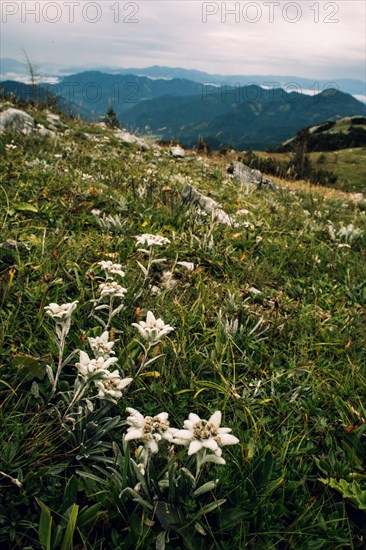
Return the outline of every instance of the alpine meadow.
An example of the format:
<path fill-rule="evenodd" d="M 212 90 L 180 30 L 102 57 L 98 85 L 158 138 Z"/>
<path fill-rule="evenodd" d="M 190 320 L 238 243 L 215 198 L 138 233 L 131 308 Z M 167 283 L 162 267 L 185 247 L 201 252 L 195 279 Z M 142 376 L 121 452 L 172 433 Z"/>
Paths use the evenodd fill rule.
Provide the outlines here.
<path fill-rule="evenodd" d="M 233 150 L 210 152 L 204 148 L 184 149 L 175 143 L 159 144 L 151 137 L 138 137 L 106 123 L 95 124 L 55 112 L 37 103 L 1 100 L 1 149 L 0 338 L 0 544 L 3 549 L 227 550 L 232 549 L 328 550 L 365 548 L 366 476 L 365 447 L 366 421 L 366 257 L 366 207 L 361 174 L 349 193 L 342 189 L 342 171 L 334 188 L 296 178 L 280 177 L 245 166 L 245 156 Z M 361 160 L 351 170 L 363 170 Z"/>

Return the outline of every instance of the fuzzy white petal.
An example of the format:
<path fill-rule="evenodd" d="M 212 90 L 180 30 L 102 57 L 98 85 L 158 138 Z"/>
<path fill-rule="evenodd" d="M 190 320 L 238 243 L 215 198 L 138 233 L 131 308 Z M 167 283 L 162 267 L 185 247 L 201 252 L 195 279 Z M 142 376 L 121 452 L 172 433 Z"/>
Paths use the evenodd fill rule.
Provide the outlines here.
<path fill-rule="evenodd" d="M 220 443 L 221 447 L 223 445 L 233 445 L 239 443 L 239 439 L 236 437 L 230 434 L 221 434 L 223 435 L 219 435 Z"/>
<path fill-rule="evenodd" d="M 133 428 L 130 432 L 129 430 L 125 437 L 125 440 L 128 441 L 135 439 L 139 439 L 143 437 L 143 435 L 144 435 L 142 430 L 134 429 Z"/>
<path fill-rule="evenodd" d="M 194 413 L 190 413 L 188 418 L 191 423 L 194 424 L 195 424 L 201 421 L 200 417 L 196 414 Z"/>
<path fill-rule="evenodd" d="M 197 440 L 194 440 L 190 443 L 188 451 L 188 456 L 190 456 L 198 452 L 202 449 L 202 445 L 201 441 Z"/>
<path fill-rule="evenodd" d="M 215 451 L 218 449 L 218 445 L 216 441 L 213 439 L 205 439 L 207 440 L 202 440 L 202 446 L 209 449 L 213 451 Z"/>
<path fill-rule="evenodd" d="M 222 416 L 222 415 L 221 411 L 218 410 L 213 413 L 214 414 L 210 417 L 209 421 L 217 427 L 219 427 L 221 422 Z"/>
<path fill-rule="evenodd" d="M 189 441 L 193 439 L 193 435 L 191 431 L 187 430 L 178 430 L 174 435 L 174 437 L 185 440 Z"/>

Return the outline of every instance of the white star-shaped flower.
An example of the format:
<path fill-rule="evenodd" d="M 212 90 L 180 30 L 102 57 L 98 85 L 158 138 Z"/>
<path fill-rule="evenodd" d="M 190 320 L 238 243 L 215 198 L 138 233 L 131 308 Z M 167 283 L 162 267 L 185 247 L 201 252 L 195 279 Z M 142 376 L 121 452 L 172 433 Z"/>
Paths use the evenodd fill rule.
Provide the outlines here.
<path fill-rule="evenodd" d="M 83 351 L 80 351 L 80 361 L 76 365 L 80 374 L 87 379 L 93 377 L 94 374 L 98 372 L 101 375 L 107 376 L 111 373 L 107 370 L 110 366 L 119 360 L 115 357 L 110 357 L 106 359 L 102 357 L 98 357 L 97 359 L 90 359 L 87 353 Z"/>
<path fill-rule="evenodd" d="M 55 321 L 56 323 L 60 324 L 64 324 L 70 320 L 72 313 L 77 307 L 78 301 L 75 301 L 71 303 L 67 303 L 60 305 L 56 303 L 51 303 L 44 308 L 47 314 L 51 316 Z"/>
<path fill-rule="evenodd" d="M 144 417 L 140 412 L 132 408 L 126 408 L 130 415 L 127 419 L 127 424 L 130 426 L 127 431 L 125 438 L 126 441 L 136 440 L 143 443 L 145 449 L 147 449 L 153 454 L 157 453 L 159 448 L 159 442 L 163 440 L 170 442 L 172 442 L 174 434 L 176 430 L 169 427 L 168 413 L 164 412 L 160 413 L 153 417 L 149 416 Z"/>
<path fill-rule="evenodd" d="M 116 281 L 111 282 L 102 283 L 99 285 L 99 289 L 101 296 L 99 297 L 104 298 L 105 296 L 112 297 L 118 297 L 123 298 L 127 291 L 127 289 L 118 284 Z"/>
<path fill-rule="evenodd" d="M 132 323 L 132 326 L 136 327 L 140 334 L 143 339 L 149 342 L 156 342 L 161 340 L 165 335 L 174 330 L 174 327 L 166 324 L 164 322 L 161 318 L 156 319 L 154 315 L 151 311 L 148 311 L 146 321 L 141 321 L 138 323 Z"/>
<path fill-rule="evenodd" d="M 122 379 L 118 371 L 111 372 L 107 371 L 106 376 L 101 379 L 94 380 L 95 386 L 99 389 L 97 397 L 103 399 L 111 401 L 115 403 L 122 397 L 123 391 L 133 380 L 132 378 L 126 378 Z"/>
<path fill-rule="evenodd" d="M 165 244 L 169 244 L 170 240 L 166 238 L 159 235 L 145 234 L 143 234 L 139 236 L 134 237 L 136 238 L 136 246 L 141 245 L 145 246 L 146 245 L 150 247 L 155 246 L 161 246 Z"/>
<path fill-rule="evenodd" d="M 184 423 L 184 429 L 175 431 L 174 436 L 173 443 L 188 446 L 188 456 L 207 450 L 212 451 L 216 457 L 221 457 L 222 451 L 221 446 L 231 445 L 239 443 L 239 439 L 230 434 L 231 428 L 220 427 L 222 415 L 220 411 L 216 411 L 208 421 L 202 419 L 197 415 L 193 413 L 189 414 L 189 418 Z M 222 458 L 221 461 L 214 460 L 216 463 L 225 463 Z"/>
<path fill-rule="evenodd" d="M 107 275 L 111 274 L 115 274 L 120 276 L 123 277 L 125 276 L 125 272 L 122 269 L 122 265 L 117 263 L 113 263 L 113 262 L 109 260 L 107 261 L 102 261 L 98 262 L 98 266 L 99 264 L 107 273 Z"/>
<path fill-rule="evenodd" d="M 102 335 L 95 338 L 89 337 L 88 340 L 90 347 L 94 354 L 96 358 L 102 357 L 104 359 L 108 359 L 109 356 L 115 352 L 111 349 L 114 345 L 115 341 L 109 341 L 109 335 L 108 331 L 104 331 Z"/>

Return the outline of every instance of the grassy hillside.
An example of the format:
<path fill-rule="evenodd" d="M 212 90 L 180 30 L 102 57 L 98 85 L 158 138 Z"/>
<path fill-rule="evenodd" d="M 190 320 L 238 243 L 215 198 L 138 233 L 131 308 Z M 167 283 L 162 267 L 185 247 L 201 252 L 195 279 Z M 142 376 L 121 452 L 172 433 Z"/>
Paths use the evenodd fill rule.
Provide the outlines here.
<path fill-rule="evenodd" d="M 315 152 L 308 153 L 310 160 L 314 168 L 328 170 L 337 176 L 337 181 L 332 183 L 332 187 L 350 193 L 366 193 L 366 147 L 357 147 L 359 148 L 341 149 L 337 151 Z M 255 154 L 262 159 L 272 159 L 277 162 L 281 163 L 288 162 L 291 158 L 291 153 L 269 153 L 256 150 Z"/>
<path fill-rule="evenodd" d="M 309 549 L 363 548 L 365 539 L 366 481 L 365 443 L 366 423 L 365 321 L 366 293 L 366 208 L 341 191 L 313 188 L 302 182 L 278 181 L 286 190 L 275 192 L 244 188 L 225 173 L 232 158 L 222 156 L 173 158 L 168 149 L 152 147 L 146 152 L 120 142 L 111 131 L 66 119 L 57 139 L 0 135 L 1 171 L 0 322 L 0 541 L 2 548 L 147 549 Z M 233 226 L 221 226 L 199 210 L 181 204 L 181 190 L 187 183 L 219 202 L 235 222 Z M 155 326 L 148 310 L 169 326 L 157 341 L 154 337 L 163 327 L 162 322 Z M 165 237 L 155 245 L 144 242 L 144 233 Z M 126 411 L 127 406 L 140 412 L 145 418 Z M 31 112 L 42 123 L 45 113 Z"/>

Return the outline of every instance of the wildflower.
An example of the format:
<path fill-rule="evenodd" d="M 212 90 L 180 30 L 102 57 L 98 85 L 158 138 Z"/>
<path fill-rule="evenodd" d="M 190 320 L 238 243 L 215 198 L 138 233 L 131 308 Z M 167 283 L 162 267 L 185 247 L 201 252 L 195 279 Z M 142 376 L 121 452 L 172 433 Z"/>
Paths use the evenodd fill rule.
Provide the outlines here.
<path fill-rule="evenodd" d="M 208 420 L 203 420 L 197 415 L 193 413 L 189 414 L 189 419 L 184 422 L 184 429 L 175 431 L 174 436 L 173 443 L 188 446 L 188 456 L 201 452 L 207 449 L 213 452 L 217 457 L 221 458 L 222 451 L 221 446 L 237 444 L 240 441 L 236 437 L 230 434 L 231 428 L 220 428 L 221 419 L 222 415 L 220 411 L 216 411 Z M 222 459 L 218 462 L 223 464 L 226 462 Z"/>
<path fill-rule="evenodd" d="M 99 209 L 92 209 L 91 212 L 92 215 L 96 216 L 100 216 L 101 212 L 101 210 Z"/>
<path fill-rule="evenodd" d="M 99 285 L 99 290 L 101 294 L 101 298 L 104 298 L 105 296 L 114 297 L 118 297 L 123 298 L 127 291 L 128 290 L 117 283 L 118 282 L 112 281 L 114 282 L 109 282 L 103 283 Z"/>
<path fill-rule="evenodd" d="M 104 359 L 108 359 L 109 356 L 115 352 L 111 349 L 114 345 L 115 341 L 109 341 L 108 339 L 109 335 L 107 330 L 102 335 L 95 338 L 89 337 L 88 340 L 90 347 L 94 354 L 97 359 L 101 357 Z"/>
<path fill-rule="evenodd" d="M 165 440 L 169 442 L 173 442 L 173 437 L 176 429 L 169 427 L 168 414 L 169 413 L 163 412 L 153 417 L 149 416 L 144 417 L 140 412 L 132 408 L 125 409 L 132 415 L 127 418 L 127 424 L 130 426 L 125 437 L 125 441 L 136 440 L 143 442 L 145 449 L 150 451 L 153 455 L 158 452 L 158 444 L 161 440 Z"/>
<path fill-rule="evenodd" d="M 98 262 L 98 266 L 99 265 L 106 271 L 108 275 L 111 274 L 116 274 L 124 278 L 125 274 L 126 273 L 122 271 L 122 267 L 121 264 L 115 263 L 111 262 L 113 261 L 107 260 L 109 261 L 102 261 Z"/>
<path fill-rule="evenodd" d="M 170 240 L 164 237 L 157 235 L 147 234 L 143 234 L 139 236 L 134 237 L 136 238 L 136 245 L 146 245 L 151 247 L 154 246 L 161 246 L 164 244 L 169 244 Z"/>
<path fill-rule="evenodd" d="M 78 301 L 75 301 L 71 303 L 67 303 L 60 305 L 56 303 L 51 303 L 44 308 L 47 314 L 51 316 L 55 321 L 56 323 L 61 325 L 65 324 L 70 321 L 72 313 L 76 308 Z"/>
<path fill-rule="evenodd" d="M 163 336 L 174 330 L 174 327 L 165 324 L 161 318 L 157 319 L 155 317 L 151 311 L 148 311 L 146 321 L 141 321 L 138 323 L 132 323 L 132 327 L 133 326 L 137 328 L 142 338 L 149 342 L 157 342 L 161 340 Z"/>
<path fill-rule="evenodd" d="M 94 380 L 95 386 L 99 389 L 97 397 L 101 399 L 109 400 L 115 402 L 122 397 L 122 393 L 125 388 L 132 382 L 133 378 L 127 378 L 121 379 L 118 371 L 110 372 L 106 370 L 105 376 L 101 379 Z"/>
<path fill-rule="evenodd" d="M 107 370 L 109 366 L 117 362 L 118 359 L 115 357 L 112 358 L 110 357 L 106 359 L 103 357 L 99 357 L 96 359 L 90 359 L 86 352 L 80 351 L 80 361 L 76 365 L 80 374 L 86 379 L 90 378 L 97 372 L 102 375 L 106 375 L 111 374 Z"/>

